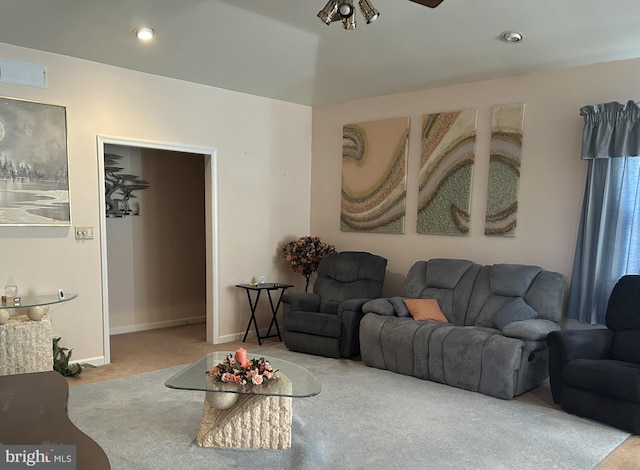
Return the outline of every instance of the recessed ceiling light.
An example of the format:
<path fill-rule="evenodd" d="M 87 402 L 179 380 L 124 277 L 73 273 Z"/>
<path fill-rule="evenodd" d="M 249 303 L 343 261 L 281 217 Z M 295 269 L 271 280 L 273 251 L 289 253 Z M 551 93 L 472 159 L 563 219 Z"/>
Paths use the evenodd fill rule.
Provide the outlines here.
<path fill-rule="evenodd" d="M 521 42 L 523 40 L 523 36 L 521 33 L 513 31 L 506 31 L 502 33 L 501 33 L 499 37 L 504 42 L 509 44 L 513 44 Z"/>
<path fill-rule="evenodd" d="M 154 30 L 152 28 L 145 26 L 141 26 L 134 29 L 134 34 L 139 40 L 143 41 L 147 41 L 152 39 L 154 34 Z"/>

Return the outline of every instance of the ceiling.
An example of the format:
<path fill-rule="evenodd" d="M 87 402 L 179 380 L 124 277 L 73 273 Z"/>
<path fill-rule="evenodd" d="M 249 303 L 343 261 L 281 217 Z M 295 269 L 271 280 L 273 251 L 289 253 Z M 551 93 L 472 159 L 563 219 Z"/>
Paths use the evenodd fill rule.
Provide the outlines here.
<path fill-rule="evenodd" d="M 381 13 L 378 20 L 368 26 L 357 10 L 357 30 L 345 31 L 339 22 L 326 26 L 316 16 L 327 0 L 0 0 L 0 42 L 72 56 L 149 73 L 307 105 L 339 103 L 357 99 L 607 61 L 640 57 L 640 0 L 446 0 L 435 10 L 406 0 L 370 0 Z M 142 24 L 155 28 L 156 35 L 152 43 L 140 43 L 133 37 L 132 29 Z M 505 30 L 520 31 L 525 39 L 517 44 L 505 44 L 497 37 Z"/>

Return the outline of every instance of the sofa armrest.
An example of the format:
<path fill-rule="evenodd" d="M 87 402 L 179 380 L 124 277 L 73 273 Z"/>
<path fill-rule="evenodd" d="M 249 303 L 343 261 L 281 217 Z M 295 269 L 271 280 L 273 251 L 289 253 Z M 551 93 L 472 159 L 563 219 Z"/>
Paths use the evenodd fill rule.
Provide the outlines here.
<path fill-rule="evenodd" d="M 360 323 L 364 315 L 363 310 L 363 306 L 372 299 L 366 298 L 360 298 L 358 299 L 350 299 L 342 302 L 338 308 L 338 314 L 340 318 L 342 331 L 342 337 L 340 343 L 340 353 L 342 357 L 352 357 L 360 354 L 359 331 Z"/>
<path fill-rule="evenodd" d="M 375 313 L 379 315 L 405 317 L 410 317 L 411 315 L 404 301 L 407 297 L 398 296 L 376 299 L 366 303 L 363 307 L 363 313 Z"/>
<path fill-rule="evenodd" d="M 320 305 L 320 297 L 314 293 L 309 293 L 296 292 L 292 293 L 287 293 L 282 296 L 282 301 L 285 310 L 292 311 L 300 311 L 317 312 Z"/>
<path fill-rule="evenodd" d="M 395 312 L 393 305 L 385 298 L 380 298 L 378 299 L 370 300 L 363 305 L 362 308 L 363 313 L 374 313 L 379 315 L 390 316 L 394 316 Z"/>
<path fill-rule="evenodd" d="M 339 305 L 338 310 L 338 314 L 342 314 L 349 311 L 355 312 L 362 316 L 363 316 L 363 305 L 372 300 L 368 298 L 360 298 L 358 299 L 349 299 L 344 301 Z"/>
<path fill-rule="evenodd" d="M 563 330 L 550 333 L 547 338 L 547 342 L 549 346 L 555 353 L 563 364 L 574 359 L 589 359 L 596 360 L 608 358 L 614 333 L 610 330 L 602 328 L 603 329 L 581 330 Z"/>
<path fill-rule="evenodd" d="M 531 319 L 529 320 L 515 321 L 508 324 L 501 329 L 504 336 L 525 339 L 535 341 L 545 340 L 550 332 L 561 330 L 560 326 L 556 323 L 552 321 L 543 319 Z"/>

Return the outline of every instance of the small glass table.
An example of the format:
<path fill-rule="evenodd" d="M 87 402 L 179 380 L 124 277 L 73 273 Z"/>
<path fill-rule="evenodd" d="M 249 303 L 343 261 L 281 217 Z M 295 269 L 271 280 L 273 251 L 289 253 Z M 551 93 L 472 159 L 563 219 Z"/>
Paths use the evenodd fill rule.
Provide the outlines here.
<path fill-rule="evenodd" d="M 260 385 L 225 383 L 209 377 L 205 372 L 223 361 L 231 353 L 223 352 L 212 352 L 181 370 L 165 381 L 165 386 L 176 389 L 202 391 L 206 392 L 200 429 L 196 441 L 199 447 L 263 448 L 276 449 L 287 449 L 291 447 L 292 398 L 311 397 L 321 392 L 321 382 L 314 374 L 303 367 L 285 360 L 249 352 L 249 359 L 265 358 L 276 372 L 276 380 L 267 381 Z"/>
<path fill-rule="evenodd" d="M 0 302 L 0 309 L 15 309 L 49 305 L 60 303 L 72 300 L 78 297 L 78 294 L 74 293 L 68 293 L 61 299 L 58 294 L 41 294 L 19 295 L 20 301 L 14 302 L 4 301 Z"/>
<path fill-rule="evenodd" d="M 75 293 L 68 293 L 61 299 L 57 293 L 52 294 L 30 294 L 20 295 L 20 302 L 8 302 L 0 301 L 0 310 L 5 310 L 9 312 L 9 318 L 6 324 L 0 325 L 0 375 L 8 375 L 46 371 L 52 369 L 53 357 L 51 322 L 48 312 L 50 306 L 73 300 L 79 296 Z"/>

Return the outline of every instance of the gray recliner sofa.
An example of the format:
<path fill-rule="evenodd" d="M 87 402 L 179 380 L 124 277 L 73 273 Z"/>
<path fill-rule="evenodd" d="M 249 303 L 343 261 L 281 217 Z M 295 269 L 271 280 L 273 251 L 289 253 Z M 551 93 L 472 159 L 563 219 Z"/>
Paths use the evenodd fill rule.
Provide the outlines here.
<path fill-rule="evenodd" d="M 366 365 L 438 382 L 504 399 L 510 399 L 540 384 L 548 375 L 548 347 L 546 343 L 547 333 L 561 329 L 557 322 L 561 319 L 564 291 L 564 280 L 561 274 L 544 270 L 536 266 L 505 264 L 482 266 L 471 261 L 455 259 L 434 259 L 415 263 L 407 275 L 401 296 L 368 301 L 363 307 L 364 316 L 360 325 L 360 343 L 362 359 Z M 404 298 L 435 298 L 449 323 L 415 320 L 405 307 Z"/>

